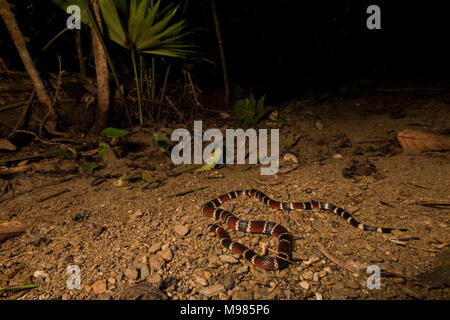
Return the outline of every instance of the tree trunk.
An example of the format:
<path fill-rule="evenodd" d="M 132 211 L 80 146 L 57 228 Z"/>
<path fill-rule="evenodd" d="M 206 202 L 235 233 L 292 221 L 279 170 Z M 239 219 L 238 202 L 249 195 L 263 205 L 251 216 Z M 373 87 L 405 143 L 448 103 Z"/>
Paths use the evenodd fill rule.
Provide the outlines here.
<path fill-rule="evenodd" d="M 217 12 L 215 0 L 211 0 L 211 5 L 214 21 L 218 44 L 221 60 L 222 65 L 224 82 L 225 96 L 225 103 L 228 107 L 230 100 L 230 91 L 229 87 L 227 70 L 226 65 L 225 56 L 224 52 L 223 45 L 220 28 Z"/>
<path fill-rule="evenodd" d="M 80 74 L 82 78 L 86 78 L 86 74 L 85 59 L 83 55 L 82 47 L 81 30 L 81 29 L 76 31 L 76 41 L 77 55 L 79 64 Z"/>
<path fill-rule="evenodd" d="M 48 116 L 49 122 L 49 126 L 46 126 L 47 131 L 52 132 L 56 124 L 57 116 L 53 109 L 51 99 L 42 81 L 38 72 L 35 67 L 26 45 L 26 40 L 18 27 L 15 17 L 11 10 L 11 5 L 5 0 L 0 0 L 0 14 L 14 42 L 25 68 L 31 79 L 39 100 L 43 105 L 47 107 L 49 111 Z"/>
<path fill-rule="evenodd" d="M 109 78 L 109 73 L 107 60 L 105 52 L 94 28 L 92 28 L 93 49 L 95 60 L 98 94 L 97 98 L 98 102 L 96 117 L 93 129 L 94 132 L 98 132 L 106 127 L 108 119 L 110 99 Z M 98 0 L 91 0 L 93 12 L 101 33 L 103 33 L 102 19 Z"/>

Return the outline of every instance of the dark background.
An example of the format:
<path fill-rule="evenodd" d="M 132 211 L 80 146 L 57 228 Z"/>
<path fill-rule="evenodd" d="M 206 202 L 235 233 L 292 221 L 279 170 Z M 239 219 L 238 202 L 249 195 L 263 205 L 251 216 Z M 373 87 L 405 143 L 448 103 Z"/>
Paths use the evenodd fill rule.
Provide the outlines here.
<path fill-rule="evenodd" d="M 246 0 L 216 0 L 231 84 L 269 94 L 277 101 L 300 96 L 311 90 L 334 90 L 344 85 L 368 83 L 387 84 L 411 82 L 427 84 L 450 78 L 450 50 L 448 45 L 450 38 L 450 1 L 424 1 L 414 2 L 398 0 L 380 1 L 342 0 L 326 1 L 320 0 L 308 1 L 288 0 L 268 1 Z M 33 57 L 39 57 L 37 65 L 40 71 L 56 71 L 58 66 L 56 55 L 63 56 L 63 68 L 67 71 L 79 71 L 75 54 L 74 33 L 70 31 L 60 38 L 44 53 L 40 54 L 43 47 L 51 38 L 64 28 L 67 15 L 48 0 L 17 0 L 10 2 L 16 6 L 16 15 L 22 31 L 30 39 L 29 47 Z M 202 29 L 192 37 L 193 43 L 200 44 L 202 56 L 215 62 L 216 66 L 206 63 L 196 66 L 192 73 L 197 84 L 204 88 L 223 86 L 217 42 L 209 2 L 204 0 L 191 0 L 185 17 L 190 27 Z M 0 55 L 12 70 L 23 69 L 20 60 L 4 25 L 0 22 Z M 380 5 L 381 11 L 381 30 L 370 30 L 366 29 L 367 7 L 372 4 Z M 120 63 L 120 49 L 111 44 L 116 54 L 116 63 Z M 128 58 L 121 66 L 124 72 L 129 68 Z M 83 34 L 86 42 L 85 50 L 90 36 L 85 30 Z"/>

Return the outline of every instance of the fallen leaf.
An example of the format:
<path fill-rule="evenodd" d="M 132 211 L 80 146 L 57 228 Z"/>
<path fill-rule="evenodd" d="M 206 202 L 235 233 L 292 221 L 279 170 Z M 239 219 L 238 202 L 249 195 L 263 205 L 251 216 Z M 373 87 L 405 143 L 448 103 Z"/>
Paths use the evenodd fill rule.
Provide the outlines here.
<path fill-rule="evenodd" d="M 404 150 L 420 152 L 427 151 L 446 150 L 450 150 L 450 137 L 428 133 L 416 130 L 411 130 L 407 129 L 402 131 L 397 134 L 397 138 Z"/>

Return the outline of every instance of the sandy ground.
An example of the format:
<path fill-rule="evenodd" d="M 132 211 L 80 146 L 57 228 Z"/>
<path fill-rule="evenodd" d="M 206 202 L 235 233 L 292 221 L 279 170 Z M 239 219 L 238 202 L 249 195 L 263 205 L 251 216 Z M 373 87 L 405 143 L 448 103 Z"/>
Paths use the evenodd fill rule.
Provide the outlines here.
<path fill-rule="evenodd" d="M 244 165 L 225 165 L 208 172 L 189 172 L 173 176 L 170 158 L 160 153 L 153 145 L 153 135 L 160 127 L 135 128 L 123 142 L 122 159 L 97 170 L 91 175 L 83 173 L 74 160 L 67 158 L 42 159 L 30 171 L 5 178 L 18 196 L 9 192 L 0 197 L 0 220 L 18 219 L 30 225 L 27 233 L 0 243 L 0 287 L 40 284 L 36 289 L 0 293 L 0 299 L 117 299 L 121 298 L 170 299 L 449 299 L 449 207 L 433 208 L 414 204 L 419 200 L 449 201 L 450 181 L 449 152 L 404 153 L 396 140 L 396 133 L 409 128 L 448 135 L 450 127 L 450 95 L 427 97 L 384 93 L 369 97 L 321 105 L 312 102 L 292 103 L 279 107 L 278 114 L 258 124 L 259 128 L 280 128 L 281 152 L 294 154 L 300 164 L 292 170 L 282 170 L 277 176 L 261 176 L 259 167 L 248 168 Z M 293 262 L 285 269 L 273 272 L 261 271 L 221 246 L 217 238 L 206 229 L 212 219 L 202 216 L 200 208 L 202 204 L 224 193 L 243 189 L 258 189 L 275 199 L 285 201 L 326 201 L 344 208 L 361 222 L 371 225 L 409 229 L 405 234 L 383 235 L 355 229 L 344 220 L 329 212 L 275 212 L 255 200 L 241 198 L 225 204 L 225 208 L 244 218 L 269 220 L 282 223 L 293 235 Z M 276 249 L 276 241 L 270 237 L 229 231 L 232 238 L 259 250 L 262 243 Z M 368 289 L 367 282 L 372 273 L 364 272 L 367 265 L 374 265 L 395 275 L 381 274 L 380 289 Z M 141 176 L 146 170 L 156 181 L 146 187 L 140 179 L 132 179 L 122 187 L 117 186 L 118 176 Z M 80 289 L 68 289 L 68 266 L 78 266 Z M 235 127 L 232 123 L 217 116 L 205 122 L 204 127 Z M 182 196 L 172 197 L 176 192 L 208 187 Z M 350 266 L 360 266 L 360 272 L 348 270 Z M 282 162 L 281 169 L 288 168 L 292 162 Z M 12 153 L 3 153 L 1 158 L 12 158 Z M 177 126 L 163 128 L 169 132 Z M 33 152 L 32 146 L 22 152 Z M 127 144 L 140 147 L 127 148 Z"/>

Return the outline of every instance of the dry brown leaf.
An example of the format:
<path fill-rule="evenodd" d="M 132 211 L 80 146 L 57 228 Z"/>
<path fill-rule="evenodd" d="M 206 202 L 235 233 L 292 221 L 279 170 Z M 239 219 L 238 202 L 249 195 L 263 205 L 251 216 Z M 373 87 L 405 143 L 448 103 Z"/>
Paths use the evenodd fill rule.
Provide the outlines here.
<path fill-rule="evenodd" d="M 14 151 L 16 150 L 16 146 L 11 143 L 10 141 L 5 138 L 0 138 L 0 149 L 12 151 Z"/>
<path fill-rule="evenodd" d="M 404 150 L 420 152 L 427 151 L 446 150 L 450 150 L 450 137 L 428 133 L 416 130 L 411 130 L 407 129 L 402 131 L 397 134 L 397 138 Z"/>
<path fill-rule="evenodd" d="M 11 221 L 0 221 L 0 242 L 2 242 L 8 239 L 19 235 L 26 232 L 27 226 L 27 225 L 19 221 L 15 220 Z"/>

